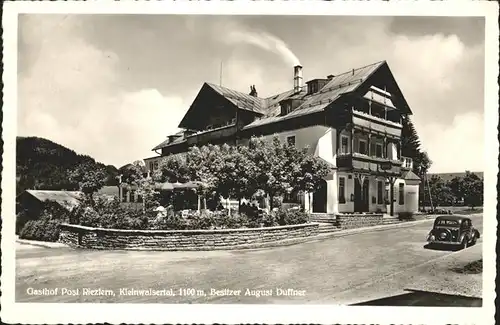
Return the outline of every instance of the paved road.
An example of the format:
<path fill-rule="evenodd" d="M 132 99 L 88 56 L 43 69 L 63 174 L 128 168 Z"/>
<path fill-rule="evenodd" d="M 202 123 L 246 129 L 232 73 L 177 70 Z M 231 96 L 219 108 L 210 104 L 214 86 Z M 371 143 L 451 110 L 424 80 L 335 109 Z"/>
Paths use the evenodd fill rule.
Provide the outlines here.
<path fill-rule="evenodd" d="M 424 249 L 425 238 L 433 222 L 429 221 L 405 228 L 392 229 L 323 240 L 285 247 L 255 250 L 204 252 L 158 252 L 74 250 L 67 248 L 47 248 L 17 249 L 16 254 L 16 302 L 113 302 L 192 303 L 295 303 L 336 304 L 353 303 L 401 291 L 406 285 L 400 281 L 393 281 L 394 275 L 415 268 L 424 263 L 451 253 L 446 251 Z M 141 295 L 137 293 L 128 296 L 119 291 L 123 288 L 160 290 L 161 296 Z M 45 291 L 45 295 L 34 295 L 32 290 L 57 289 L 57 295 Z M 473 218 L 474 225 L 482 232 L 482 215 Z M 77 295 L 61 295 L 63 288 L 79 291 Z M 279 287 L 286 293 L 291 289 L 295 295 L 276 295 Z M 84 292 L 84 288 L 101 289 L 100 295 L 93 295 L 97 292 Z M 218 290 L 222 295 L 211 295 L 212 290 Z M 229 290 L 241 290 L 239 297 Z M 168 296 L 170 288 L 175 296 Z"/>

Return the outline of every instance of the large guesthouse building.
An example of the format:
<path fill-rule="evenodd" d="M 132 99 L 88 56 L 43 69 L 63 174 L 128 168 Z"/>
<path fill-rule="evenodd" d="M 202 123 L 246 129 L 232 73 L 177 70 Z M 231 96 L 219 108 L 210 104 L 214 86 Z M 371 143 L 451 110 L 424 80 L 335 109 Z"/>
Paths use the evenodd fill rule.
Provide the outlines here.
<path fill-rule="evenodd" d="M 412 159 L 401 156 L 402 119 L 412 113 L 387 63 L 383 61 L 339 74 L 303 82 L 302 66 L 294 66 L 293 89 L 265 98 L 259 97 L 254 85 L 249 94 L 208 83 L 203 85 L 179 125 L 182 131 L 172 135 L 152 149 L 159 155 L 145 160 L 146 166 L 150 171 L 157 167 L 162 157 L 187 151 L 190 146 L 201 146 L 209 143 L 247 144 L 252 136 L 272 137 L 277 135 L 281 140 L 298 147 L 308 146 L 310 152 L 331 164 L 332 170 L 322 183 L 321 187 L 311 195 L 302 195 L 300 200 L 308 211 L 332 214 L 352 212 L 374 212 L 396 214 L 402 212 L 416 212 L 418 208 L 418 187 L 420 180 L 412 171 Z"/>

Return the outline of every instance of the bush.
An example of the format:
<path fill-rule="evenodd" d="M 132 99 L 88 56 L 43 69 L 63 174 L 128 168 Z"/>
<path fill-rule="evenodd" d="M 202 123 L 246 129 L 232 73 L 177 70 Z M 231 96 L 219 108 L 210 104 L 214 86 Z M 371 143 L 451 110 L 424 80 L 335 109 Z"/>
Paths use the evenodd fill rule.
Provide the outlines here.
<path fill-rule="evenodd" d="M 276 219 L 279 225 L 291 225 L 302 224 L 308 222 L 309 218 L 308 214 L 304 212 L 300 211 L 292 210 L 287 210 L 281 209 L 276 212 Z"/>
<path fill-rule="evenodd" d="M 262 225 L 265 227 L 272 227 L 278 225 L 278 223 L 275 216 L 272 214 L 268 213 L 264 213 L 262 219 Z"/>
<path fill-rule="evenodd" d="M 152 223 L 152 227 L 155 229 L 164 230 L 183 230 L 187 228 L 187 224 L 186 220 L 184 220 L 180 214 L 169 214 L 162 217 L 158 218 Z"/>
<path fill-rule="evenodd" d="M 72 211 L 69 219 L 70 223 L 79 224 L 85 226 L 100 228 L 127 229 L 149 229 L 149 224 L 148 215 L 143 213 L 142 209 L 137 209 L 132 206 L 127 206 L 121 205 L 117 199 L 113 200 L 99 198 L 94 201 L 87 204 L 83 204 L 79 207 Z"/>
<path fill-rule="evenodd" d="M 26 210 L 20 210 L 16 215 L 16 224 L 15 233 L 19 235 L 25 225 L 28 221 L 32 220 L 32 219 L 29 214 Z"/>
<path fill-rule="evenodd" d="M 54 242 L 58 241 L 60 232 L 60 222 L 56 220 L 45 218 L 38 220 L 30 220 L 26 222 L 20 233 L 20 238 L 30 240 L 36 240 L 41 241 Z"/>
<path fill-rule="evenodd" d="M 398 216 L 399 220 L 406 221 L 415 220 L 415 219 L 412 212 L 400 212 Z"/>

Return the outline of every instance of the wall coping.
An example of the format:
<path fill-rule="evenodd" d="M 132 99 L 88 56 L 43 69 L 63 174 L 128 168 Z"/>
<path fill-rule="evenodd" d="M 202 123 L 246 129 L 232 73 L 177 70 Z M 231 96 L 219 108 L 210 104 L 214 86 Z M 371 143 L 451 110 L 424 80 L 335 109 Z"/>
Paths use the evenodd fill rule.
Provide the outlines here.
<path fill-rule="evenodd" d="M 193 230 L 167 230 L 145 229 L 146 230 L 138 229 L 124 229 L 108 228 L 92 227 L 73 224 L 64 223 L 60 224 L 62 228 L 71 229 L 75 229 L 98 232 L 111 232 L 127 234 L 199 234 L 230 233 L 253 232 L 258 232 L 285 229 L 293 229 L 319 226 L 319 223 L 313 222 L 301 224 L 269 227 L 251 228 L 220 229 L 204 230 L 205 229 Z"/>
<path fill-rule="evenodd" d="M 383 213 L 364 213 L 366 214 L 360 213 L 351 213 L 347 214 L 343 213 L 342 214 L 338 214 L 335 216 L 340 217 L 383 217 Z"/>

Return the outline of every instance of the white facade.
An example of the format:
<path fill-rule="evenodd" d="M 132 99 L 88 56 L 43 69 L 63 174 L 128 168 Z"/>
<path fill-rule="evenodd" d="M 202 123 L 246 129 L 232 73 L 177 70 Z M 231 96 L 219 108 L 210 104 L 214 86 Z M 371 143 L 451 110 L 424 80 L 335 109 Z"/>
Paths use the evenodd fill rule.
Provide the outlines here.
<path fill-rule="evenodd" d="M 276 136 L 283 142 L 292 141 L 289 137 L 294 137 L 294 143 L 298 148 L 309 147 L 309 152 L 325 160 L 333 166 L 333 171 L 325 178 L 326 198 L 324 211 L 315 211 L 314 195 L 304 195 L 303 202 L 306 211 L 333 214 L 351 212 L 355 212 L 355 185 L 357 174 L 337 170 L 337 155 L 344 150 L 351 151 L 351 135 L 344 131 L 340 133 L 340 137 L 347 137 L 347 148 L 340 148 L 342 144 L 339 138 L 339 148 L 337 148 L 336 129 L 324 126 L 312 126 L 267 136 L 265 138 L 270 139 Z M 394 201 L 393 210 L 394 214 L 405 212 L 418 212 L 418 194 L 419 182 L 414 180 L 410 181 L 402 179 L 396 179 L 394 183 L 393 197 Z M 381 176 L 368 175 L 364 177 L 367 183 L 368 205 L 364 212 L 390 213 L 390 204 L 386 204 L 389 200 L 389 186 L 386 178 Z M 387 143 L 387 160 L 401 160 L 397 147 L 394 143 Z M 363 137 L 355 137 L 355 149 L 360 148 L 356 141 L 364 141 Z M 400 190 L 403 191 L 403 199 L 400 200 Z M 380 140 L 375 140 L 375 144 L 382 144 Z M 406 167 L 410 167 L 406 162 Z"/>

